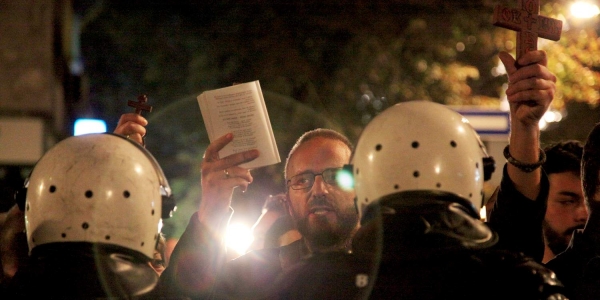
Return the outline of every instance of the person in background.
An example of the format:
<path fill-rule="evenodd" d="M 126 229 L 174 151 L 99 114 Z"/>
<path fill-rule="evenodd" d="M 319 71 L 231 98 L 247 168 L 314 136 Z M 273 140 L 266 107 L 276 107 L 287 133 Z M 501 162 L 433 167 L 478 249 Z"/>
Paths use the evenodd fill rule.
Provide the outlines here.
<path fill-rule="evenodd" d="M 0 282 L 10 281 L 20 267 L 26 267 L 28 262 L 28 252 L 27 241 L 25 231 L 25 223 L 24 212 L 15 204 L 6 214 L 6 220 L 0 228 L 0 260 L 2 268 L 2 276 Z"/>
<path fill-rule="evenodd" d="M 597 123 L 588 135 L 583 150 L 581 168 L 581 176 L 584 200 L 588 210 L 588 218 L 584 228 L 574 232 L 570 243 L 567 249 L 545 264 L 554 271 L 567 288 L 567 295 L 570 299 L 581 300 L 597 299 L 600 294 L 600 192 L 600 123 Z"/>
<path fill-rule="evenodd" d="M 542 167 L 548 176 L 549 184 L 549 189 L 546 212 L 543 223 L 543 231 L 545 248 L 542 263 L 546 263 L 567 248 L 571 240 L 573 232 L 578 229 L 583 229 L 588 216 L 587 206 L 585 205 L 580 175 L 583 146 L 581 142 L 574 140 L 569 140 L 552 144 L 543 148 L 547 158 Z"/>
<path fill-rule="evenodd" d="M 292 217 L 288 214 L 287 214 L 278 218 L 265 233 L 264 248 L 274 248 L 288 245 L 302 238 L 301 234 L 296 230 Z"/>
<path fill-rule="evenodd" d="M 285 216 L 289 216 L 288 208 L 286 204 L 286 197 L 284 193 L 275 195 L 276 196 L 271 195 L 266 199 L 260 216 L 252 227 L 252 234 L 254 238 L 253 242 L 249 248 L 248 251 L 256 250 L 264 248 L 270 248 L 282 246 L 279 241 L 279 237 L 288 234 L 292 237 L 295 232 L 296 239 L 293 239 L 292 242 L 300 238 L 300 236 L 295 229 L 287 227 L 289 230 L 282 231 L 286 224 L 291 224 L 284 221 L 287 220 L 291 220 Z M 289 233 L 288 231 L 294 231 Z"/>

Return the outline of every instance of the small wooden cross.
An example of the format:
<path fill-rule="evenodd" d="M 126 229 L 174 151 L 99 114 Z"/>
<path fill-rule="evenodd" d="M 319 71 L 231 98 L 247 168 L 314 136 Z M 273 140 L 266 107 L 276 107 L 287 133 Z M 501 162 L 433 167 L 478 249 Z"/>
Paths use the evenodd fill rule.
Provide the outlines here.
<path fill-rule="evenodd" d="M 517 60 L 526 53 L 533 50 L 537 50 L 537 39 L 540 37 L 556 41 L 560 39 L 562 28 L 562 21 L 542 16 L 539 15 L 540 5 L 538 0 L 518 0 L 519 9 L 509 8 L 499 5 L 494 9 L 493 25 L 517 31 L 516 56 Z"/>
<path fill-rule="evenodd" d="M 142 111 L 146 111 L 151 112 L 153 107 L 145 103 L 148 101 L 148 100 L 146 95 L 141 95 L 136 99 L 139 101 L 133 101 L 129 100 L 128 102 L 128 106 L 136 108 L 135 109 L 135 113 L 141 115 Z"/>

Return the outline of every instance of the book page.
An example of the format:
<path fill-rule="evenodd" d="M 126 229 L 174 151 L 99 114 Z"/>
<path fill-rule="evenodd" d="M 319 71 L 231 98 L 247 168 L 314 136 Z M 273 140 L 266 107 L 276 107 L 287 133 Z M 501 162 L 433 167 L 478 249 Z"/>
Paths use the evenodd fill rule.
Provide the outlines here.
<path fill-rule="evenodd" d="M 259 82 L 255 81 L 228 87 L 204 92 L 197 98 L 208 134 L 211 142 L 229 132 L 233 133 L 234 137 L 232 141 L 218 153 L 221 158 L 232 154 L 256 148 L 260 151 L 260 156 L 253 161 L 240 165 L 245 168 L 256 168 L 281 162 Z"/>

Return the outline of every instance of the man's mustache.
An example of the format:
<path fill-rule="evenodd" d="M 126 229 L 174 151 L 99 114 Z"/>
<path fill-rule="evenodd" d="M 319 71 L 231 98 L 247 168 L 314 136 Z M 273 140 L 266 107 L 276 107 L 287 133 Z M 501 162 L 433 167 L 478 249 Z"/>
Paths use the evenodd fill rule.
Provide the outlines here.
<path fill-rule="evenodd" d="M 308 207 L 309 209 L 313 207 L 327 207 L 333 209 L 335 209 L 336 208 L 332 201 L 323 196 L 324 197 L 315 197 L 311 199 L 308 203 Z"/>

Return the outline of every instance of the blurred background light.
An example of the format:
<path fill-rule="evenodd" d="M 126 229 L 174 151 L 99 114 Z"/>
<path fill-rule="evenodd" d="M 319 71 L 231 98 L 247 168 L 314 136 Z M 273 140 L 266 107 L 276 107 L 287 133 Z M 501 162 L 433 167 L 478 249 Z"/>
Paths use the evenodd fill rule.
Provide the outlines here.
<path fill-rule="evenodd" d="M 586 1 L 578 1 L 573 3 L 570 7 L 570 11 L 572 15 L 576 18 L 587 19 L 592 18 L 596 16 L 600 13 L 599 7 L 596 5 L 590 2 Z"/>
<path fill-rule="evenodd" d="M 92 133 L 102 133 L 107 131 L 106 121 L 98 119 L 77 119 L 74 124 L 74 134 L 75 136 Z"/>

